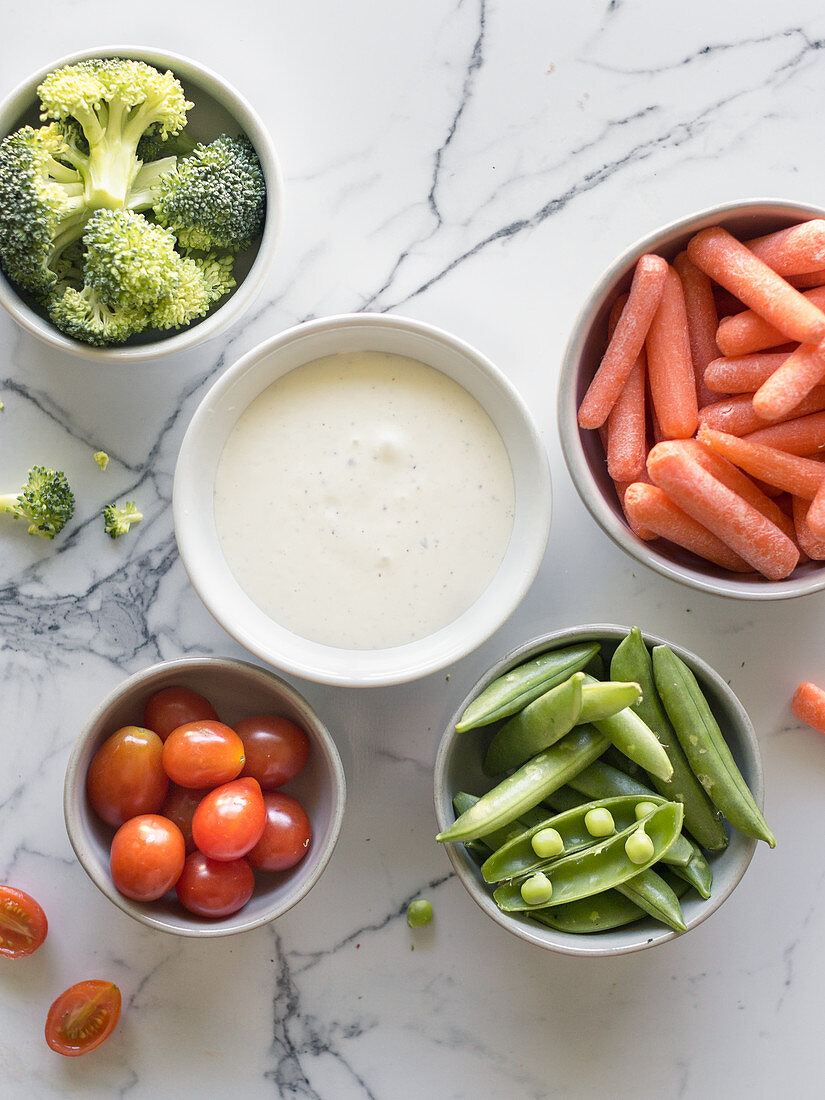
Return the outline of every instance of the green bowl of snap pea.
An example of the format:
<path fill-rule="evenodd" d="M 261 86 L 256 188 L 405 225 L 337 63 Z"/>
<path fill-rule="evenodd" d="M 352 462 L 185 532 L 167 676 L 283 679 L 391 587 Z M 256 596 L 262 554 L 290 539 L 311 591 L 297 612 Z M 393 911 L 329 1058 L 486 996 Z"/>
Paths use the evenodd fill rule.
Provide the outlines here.
<path fill-rule="evenodd" d="M 494 899 L 494 886 L 484 880 L 481 868 L 488 851 L 483 836 L 479 842 L 445 842 L 443 846 L 463 886 L 481 909 L 505 929 L 528 942 L 562 954 L 600 956 L 634 952 L 679 938 L 709 917 L 726 901 L 742 878 L 752 858 L 758 840 L 737 830 L 719 815 L 721 844 L 714 844 L 714 850 L 701 849 L 712 881 L 707 898 L 680 882 L 679 898 L 685 931 L 677 931 L 644 914 L 631 922 L 612 927 L 589 925 L 584 917 L 573 932 L 541 923 L 539 913 L 502 910 Z M 456 710 L 439 744 L 434 773 L 434 795 L 439 834 L 453 828 L 457 815 L 454 800 L 461 792 L 481 797 L 501 780 L 485 773 L 483 765 L 491 742 L 509 716 L 470 728 L 463 726 L 481 694 L 508 673 L 514 674 L 545 653 L 598 642 L 603 679 L 609 679 L 613 654 L 630 632 L 630 627 L 606 624 L 593 624 L 550 632 L 532 639 L 509 652 L 482 676 Z M 757 738 L 748 714 L 725 680 L 701 658 L 673 642 L 642 631 L 641 636 L 648 650 L 665 645 L 691 671 L 755 804 L 761 810 L 764 799 L 763 773 Z M 614 892 L 587 899 L 578 912 L 604 915 Z M 611 747 L 595 766 L 617 764 L 616 751 Z M 636 779 L 653 789 L 648 775 L 636 771 Z M 662 872 L 676 883 L 669 867 Z"/>

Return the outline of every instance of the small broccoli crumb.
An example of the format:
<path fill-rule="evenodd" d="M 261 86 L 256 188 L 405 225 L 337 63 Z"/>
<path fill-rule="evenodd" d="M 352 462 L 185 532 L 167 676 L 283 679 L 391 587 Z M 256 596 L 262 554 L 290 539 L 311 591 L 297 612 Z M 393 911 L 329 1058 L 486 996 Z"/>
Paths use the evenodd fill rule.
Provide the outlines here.
<path fill-rule="evenodd" d="M 143 514 L 139 512 L 133 502 L 127 502 L 120 508 L 114 502 L 105 506 L 102 511 L 105 533 L 114 539 L 127 534 L 132 526 L 142 520 Z"/>
<path fill-rule="evenodd" d="M 100 469 L 105 471 L 109 462 L 109 455 L 103 451 L 96 451 L 94 454 L 94 460 L 100 468 Z"/>

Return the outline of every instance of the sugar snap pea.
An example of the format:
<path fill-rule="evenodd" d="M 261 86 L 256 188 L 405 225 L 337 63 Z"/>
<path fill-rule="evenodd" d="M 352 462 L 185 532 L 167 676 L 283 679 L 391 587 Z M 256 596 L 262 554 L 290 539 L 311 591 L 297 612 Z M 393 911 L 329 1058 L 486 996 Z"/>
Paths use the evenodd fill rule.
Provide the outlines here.
<path fill-rule="evenodd" d="M 642 697 L 642 690 L 637 682 L 594 681 L 585 683 L 582 689 L 582 702 L 580 722 L 593 722 L 610 717 L 639 702 Z"/>
<path fill-rule="evenodd" d="M 671 871 L 687 884 L 693 887 L 703 899 L 707 899 L 711 896 L 712 878 L 712 870 L 705 856 L 695 844 L 691 844 L 692 852 L 689 862 L 681 865 L 671 864 Z"/>
<path fill-rule="evenodd" d="M 643 919 L 647 914 L 628 897 L 622 896 L 615 888 L 595 895 L 550 908 L 542 908 L 531 911 L 530 918 L 556 930 L 576 934 L 591 934 L 618 928 Z M 680 881 L 670 886 L 678 899 L 687 891 L 689 885 Z"/>
<path fill-rule="evenodd" d="M 653 648 L 652 658 L 656 687 L 690 765 L 714 805 L 736 829 L 748 836 L 763 840 L 773 849 L 776 841 L 742 775 L 705 697 L 692 671 L 667 645 Z"/>
<path fill-rule="evenodd" d="M 630 759 L 641 765 L 647 771 L 664 779 L 671 778 L 673 769 L 665 751 L 655 734 L 644 722 L 637 713 L 628 707 L 616 714 L 593 723 L 601 732 L 606 734 L 614 745 Z M 585 683 L 594 682 L 586 678 Z"/>
<path fill-rule="evenodd" d="M 512 838 L 535 826 L 540 826 L 549 818 L 547 812 L 540 806 L 534 809 L 526 810 L 514 821 L 484 836 L 484 840 L 489 849 L 496 849 L 500 847 Z M 453 799 L 453 807 L 459 816 L 478 802 L 479 797 L 463 792 L 457 792 Z"/>
<path fill-rule="evenodd" d="M 640 683 L 643 698 L 634 705 L 634 709 L 659 738 L 673 767 L 673 775 L 668 781 L 651 773 L 651 781 L 659 794 L 666 798 L 681 801 L 685 807 L 685 828 L 707 851 L 719 851 L 727 846 L 727 834 L 704 790 L 694 775 L 668 718 L 655 685 L 651 657 L 639 628 L 634 626 L 614 652 L 610 667 L 611 676 L 617 680 L 631 680 Z"/>
<path fill-rule="evenodd" d="M 518 666 L 492 681 L 466 708 L 455 728 L 460 732 L 488 724 L 516 713 L 551 688 L 567 679 L 570 675 L 584 668 L 599 652 L 601 645 L 597 642 L 578 644 L 550 651 Z"/>
<path fill-rule="evenodd" d="M 582 684 L 585 674 L 578 672 L 546 692 L 504 723 L 493 736 L 483 762 L 483 770 L 488 775 L 496 775 L 517 768 L 530 758 L 559 740 L 579 722 L 582 708 Z"/>
<path fill-rule="evenodd" d="M 682 932 L 686 930 L 684 919 L 677 895 L 664 879 L 650 867 L 637 875 L 615 887 L 621 894 L 633 902 L 646 913 L 677 931 Z"/>

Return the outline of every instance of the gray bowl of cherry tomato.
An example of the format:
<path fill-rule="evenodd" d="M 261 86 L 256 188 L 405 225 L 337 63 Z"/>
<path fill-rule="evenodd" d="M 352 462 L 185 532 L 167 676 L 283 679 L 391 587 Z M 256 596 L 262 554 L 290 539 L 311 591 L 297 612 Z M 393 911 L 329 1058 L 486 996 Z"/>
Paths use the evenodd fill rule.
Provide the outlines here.
<path fill-rule="evenodd" d="M 64 812 L 68 836 L 80 863 L 97 887 L 122 910 L 149 927 L 184 936 L 221 936 L 249 930 L 273 920 L 294 906 L 317 882 L 331 856 L 341 828 L 346 792 L 343 768 L 332 737 L 320 718 L 297 691 L 270 671 L 235 659 L 206 657 L 157 664 L 127 679 L 96 708 L 78 737 L 67 767 L 64 789 Z"/>

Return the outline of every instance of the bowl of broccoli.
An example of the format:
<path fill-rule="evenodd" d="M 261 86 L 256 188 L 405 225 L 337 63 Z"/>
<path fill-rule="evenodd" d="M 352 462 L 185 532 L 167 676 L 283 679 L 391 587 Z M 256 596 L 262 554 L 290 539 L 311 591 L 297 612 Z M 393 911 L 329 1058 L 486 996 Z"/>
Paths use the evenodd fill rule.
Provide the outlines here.
<path fill-rule="evenodd" d="M 272 261 L 281 220 L 283 183 L 272 141 L 251 105 L 220 76 L 184 57 L 148 48 L 117 46 L 85 51 L 57 60 L 30 77 L 0 104 L 0 304 L 28 331 L 57 348 L 85 358 L 138 363 L 187 350 L 216 335 L 239 316 L 261 288 Z"/>

